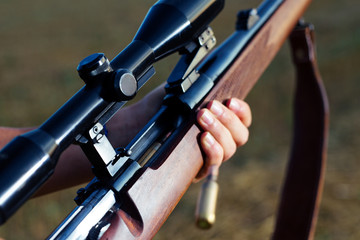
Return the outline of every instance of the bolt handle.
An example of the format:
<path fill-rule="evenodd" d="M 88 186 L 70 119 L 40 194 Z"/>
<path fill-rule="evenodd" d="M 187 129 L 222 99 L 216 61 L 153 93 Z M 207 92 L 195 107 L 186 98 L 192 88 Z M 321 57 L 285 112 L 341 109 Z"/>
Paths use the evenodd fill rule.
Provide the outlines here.
<path fill-rule="evenodd" d="M 210 173 L 202 185 L 200 193 L 198 199 L 196 210 L 196 224 L 198 228 L 203 229 L 210 229 L 215 222 L 216 216 L 216 207 L 219 189 L 219 186 L 217 182 L 218 170 L 218 166 L 211 167 Z"/>

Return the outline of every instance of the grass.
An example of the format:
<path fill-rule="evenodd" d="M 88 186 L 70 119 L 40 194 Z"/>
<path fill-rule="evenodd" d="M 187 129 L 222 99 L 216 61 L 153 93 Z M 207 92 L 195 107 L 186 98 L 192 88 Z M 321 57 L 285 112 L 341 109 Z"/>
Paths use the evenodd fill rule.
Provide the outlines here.
<path fill-rule="evenodd" d="M 95 52 L 104 52 L 111 59 L 130 42 L 140 22 L 153 1 L 134 0 L 120 1 L 66 0 L 56 1 L 34 0 L 30 2 L 4 0 L 0 4 L 0 125 L 13 126 L 39 125 L 83 85 L 76 73 L 76 66 L 83 57 Z M 234 159 L 222 167 L 220 181 L 221 192 L 216 225 L 206 232 L 194 228 L 193 215 L 199 183 L 192 186 L 155 239 L 270 239 L 279 193 L 288 155 L 291 136 L 293 73 L 287 43 L 247 99 L 252 107 L 254 120 L 249 143 L 238 151 Z M 305 16 L 307 20 L 316 24 L 319 66 L 328 92 L 331 109 L 331 119 L 328 158 L 325 186 L 316 235 L 317 240 L 359 239 L 360 209 L 360 150 L 359 94 L 360 90 L 360 58 L 359 3 L 354 0 L 318 0 L 313 2 Z M 74 206 L 73 200 L 76 188 L 61 192 L 29 201 L 10 221 L 0 228 L 0 236 L 9 239 L 43 239 Z M 237 10 L 254 6 L 255 2 L 227 0 L 225 9 L 213 25 L 217 37 L 220 41 L 233 30 Z M 165 79 L 177 60 L 176 56 L 156 65 L 157 74 L 151 85 L 145 88 L 143 94 Z"/>

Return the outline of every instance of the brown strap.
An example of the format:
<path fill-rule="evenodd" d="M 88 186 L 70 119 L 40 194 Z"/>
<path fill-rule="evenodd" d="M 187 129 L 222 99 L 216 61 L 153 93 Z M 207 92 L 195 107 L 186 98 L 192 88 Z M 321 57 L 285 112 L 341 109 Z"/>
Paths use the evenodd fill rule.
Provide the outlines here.
<path fill-rule="evenodd" d="M 280 204 L 273 239 L 313 239 L 314 233 L 323 185 L 325 168 L 328 127 L 328 115 L 329 115 L 327 98 L 317 66 L 315 52 L 314 33 L 312 25 L 299 24 L 294 30 L 290 36 L 293 59 L 296 68 L 297 82 L 295 98 L 294 129 L 293 145 Z"/>

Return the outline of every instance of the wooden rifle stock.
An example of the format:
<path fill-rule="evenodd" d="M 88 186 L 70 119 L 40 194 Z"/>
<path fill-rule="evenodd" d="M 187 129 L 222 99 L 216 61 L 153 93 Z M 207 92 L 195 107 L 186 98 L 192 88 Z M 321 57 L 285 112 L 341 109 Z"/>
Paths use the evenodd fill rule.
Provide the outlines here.
<path fill-rule="evenodd" d="M 120 211 L 112 221 L 112 225 L 102 238 L 105 239 L 150 239 L 155 235 L 177 204 L 201 168 L 204 162 L 202 154 L 199 148 L 197 140 L 200 130 L 194 123 L 185 135 L 160 167 L 156 169 L 148 168 L 138 180 L 131 187 L 128 191 L 128 193 L 137 209 L 133 209 L 141 214 L 142 222 L 141 227 L 133 217 L 126 216 L 125 212 Z M 218 82 L 204 101 L 205 103 L 213 99 L 223 101 L 231 97 L 236 97 L 244 99 L 270 63 L 283 44 L 311 1 L 309 0 L 286 0 L 258 32 L 252 40 Z"/>

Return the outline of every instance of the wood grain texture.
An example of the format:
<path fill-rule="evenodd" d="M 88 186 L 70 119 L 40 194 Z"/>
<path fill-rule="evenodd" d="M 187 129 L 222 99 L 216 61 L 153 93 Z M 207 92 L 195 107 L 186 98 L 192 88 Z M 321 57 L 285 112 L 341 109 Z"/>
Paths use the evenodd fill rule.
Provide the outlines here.
<path fill-rule="evenodd" d="M 202 159 L 202 155 L 196 140 L 197 136 L 200 131 L 194 124 L 189 131 L 166 160 L 159 168 L 155 170 L 148 168 L 135 184 L 129 189 L 129 194 L 134 201 L 138 209 L 141 214 L 144 225 L 144 230 L 136 237 L 139 239 L 149 239 L 149 235 L 153 237 L 170 214 L 197 174 L 203 163 Z M 135 236 L 128 231 L 126 224 L 122 221 L 116 221 L 116 224 L 112 224 L 111 228 L 104 237 L 111 239 L 131 239 Z"/>

